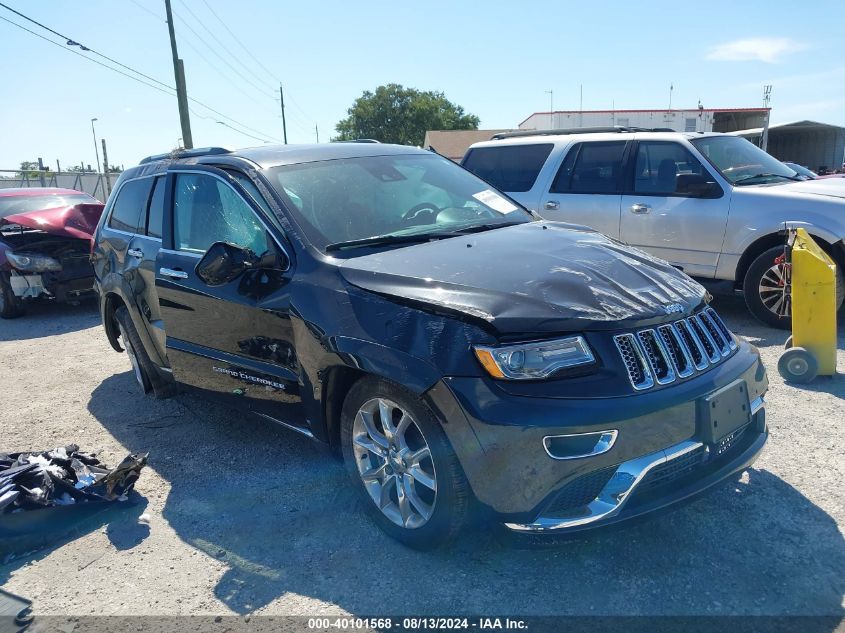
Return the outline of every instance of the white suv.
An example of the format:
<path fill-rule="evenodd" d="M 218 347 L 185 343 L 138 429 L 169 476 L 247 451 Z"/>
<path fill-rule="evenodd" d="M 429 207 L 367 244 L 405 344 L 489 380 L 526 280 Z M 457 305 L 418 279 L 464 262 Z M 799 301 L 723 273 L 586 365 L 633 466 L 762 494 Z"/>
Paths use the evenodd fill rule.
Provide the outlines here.
<path fill-rule="evenodd" d="M 520 132 L 498 135 L 492 140 L 471 145 L 461 164 L 520 203 L 548 219 L 583 224 L 668 261 L 717 291 L 724 285 L 743 290 L 750 311 L 761 320 L 776 327 L 790 326 L 789 271 L 783 260 L 784 224 L 804 226 L 838 264 L 838 300 L 841 304 L 845 288 L 842 272 L 845 260 L 845 179 L 804 180 L 793 170 L 744 139 L 730 135 L 632 130 L 628 128 L 610 128 L 600 131 Z"/>

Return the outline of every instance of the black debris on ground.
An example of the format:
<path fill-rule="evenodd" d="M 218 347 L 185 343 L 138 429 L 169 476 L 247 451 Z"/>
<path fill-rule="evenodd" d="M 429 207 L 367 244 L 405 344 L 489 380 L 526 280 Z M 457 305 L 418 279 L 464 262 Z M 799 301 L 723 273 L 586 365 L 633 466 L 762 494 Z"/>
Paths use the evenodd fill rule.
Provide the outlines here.
<path fill-rule="evenodd" d="M 94 516 L 102 516 L 102 511 L 114 506 L 114 502 L 127 500 L 148 458 L 148 454 L 128 455 L 114 468 L 110 468 L 101 462 L 94 453 L 82 453 L 76 444 L 47 451 L 11 453 L 0 452 L 0 557 L 28 551 L 44 546 L 88 525 Z"/>
<path fill-rule="evenodd" d="M 97 458 L 95 454 L 80 452 L 78 445 L 71 445 L 41 452 L 0 453 L 0 515 L 93 501 L 113 501 L 125 497 L 132 489 L 147 461 L 148 455 L 127 455 L 116 468 L 110 469 Z"/>

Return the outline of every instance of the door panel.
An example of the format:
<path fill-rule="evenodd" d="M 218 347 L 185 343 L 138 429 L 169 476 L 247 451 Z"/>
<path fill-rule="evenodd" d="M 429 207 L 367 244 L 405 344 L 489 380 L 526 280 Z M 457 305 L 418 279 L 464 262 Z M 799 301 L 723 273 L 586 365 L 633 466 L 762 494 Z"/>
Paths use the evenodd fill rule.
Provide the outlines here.
<path fill-rule="evenodd" d="M 627 146 L 627 141 L 577 142 L 569 149 L 548 191 L 542 198 L 539 213 L 549 220 L 569 222 L 588 226 L 611 237 L 619 238 L 622 166 Z"/>
<path fill-rule="evenodd" d="M 716 198 L 697 198 L 676 193 L 678 176 L 686 173 L 715 179 L 706 167 L 681 144 L 669 141 L 639 141 L 632 155 L 633 165 L 630 184 L 621 200 L 622 210 L 620 228 L 622 240 L 631 245 L 640 248 L 681 268 L 691 276 L 714 277 L 724 238 L 730 202 L 729 194 Z"/>
<path fill-rule="evenodd" d="M 170 173 L 172 192 L 169 198 L 173 218 L 170 232 L 166 231 L 165 240 L 172 235 L 179 249 L 160 249 L 156 264 L 156 283 L 161 311 L 167 334 L 167 352 L 175 378 L 181 382 L 236 402 L 242 406 L 299 427 L 303 425 L 297 365 L 289 316 L 288 280 L 280 271 L 250 270 L 230 282 L 217 286 L 208 286 L 197 276 L 195 269 L 207 247 L 218 241 L 225 241 L 260 252 L 276 244 L 266 226 L 239 187 L 222 172 L 204 168 L 190 171 L 176 170 Z"/>

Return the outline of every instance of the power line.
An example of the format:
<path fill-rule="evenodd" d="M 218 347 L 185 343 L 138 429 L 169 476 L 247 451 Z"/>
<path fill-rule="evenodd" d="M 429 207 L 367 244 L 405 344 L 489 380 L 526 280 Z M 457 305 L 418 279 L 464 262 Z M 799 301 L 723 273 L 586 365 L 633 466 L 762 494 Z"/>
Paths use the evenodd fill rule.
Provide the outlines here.
<path fill-rule="evenodd" d="M 76 41 L 17 11 L 0 2 L 1 6 L 46 30 L 66 40 L 67 44 L 63 45 L 21 25 L 1 16 L 0 19 L 64 50 L 135 81 L 172 97 L 171 91 L 175 94 L 175 88 L 115 60 L 108 56 L 80 44 Z M 190 101 L 243 128 L 277 141 L 278 139 L 246 125 L 194 98 L 188 97 Z M 155 83 L 149 83 L 102 62 L 71 48 L 65 46 L 79 46 L 83 50 L 93 53 Z"/>
<path fill-rule="evenodd" d="M 230 35 L 251 58 L 273 79 L 274 83 L 279 82 L 279 78 L 262 63 L 241 41 L 232 31 L 228 26 L 216 13 L 206 0 L 202 2 L 211 13 Z"/>
<path fill-rule="evenodd" d="M 138 75 L 167 88 L 171 87 L 158 80 L 132 68 L 114 59 L 80 43 L 67 36 L 62 34 L 47 26 L 21 13 L 5 4 L 0 1 L 0 6 L 51 33 L 65 40 L 68 46 L 79 46 L 81 50 L 92 53 Z"/>
<path fill-rule="evenodd" d="M 72 53 L 96 64 L 115 72 L 144 85 L 152 88 L 170 96 L 174 95 L 159 87 L 144 81 L 85 55 L 75 50 L 67 48 L 61 44 L 52 40 L 4 17 L 0 16 L 0 19 L 29 33 L 41 39 L 58 47 L 64 51 Z M 175 89 L 165 85 L 166 88 L 175 92 Z"/>
<path fill-rule="evenodd" d="M 237 36 L 220 17 L 206 0 L 201 0 L 209 11 L 247 55 L 276 83 L 280 83 L 280 80 L 276 74 L 265 66 L 261 60 L 255 55 L 251 51 Z M 302 114 L 304 123 L 309 126 L 311 118 L 298 103 L 294 96 L 289 94 L 288 98 L 294 106 Z M 241 64 L 250 71 L 253 76 L 260 80 L 255 73 L 244 64 Z M 219 42 L 230 54 L 232 54 L 215 36 L 215 40 Z M 295 124 L 300 125 L 296 120 Z M 234 59 L 238 59 L 236 55 Z"/>
<path fill-rule="evenodd" d="M 270 93 L 265 92 L 265 90 L 244 75 L 225 57 L 219 53 L 201 36 L 193 29 L 185 18 L 177 13 L 177 16 L 197 38 L 235 73 L 244 81 L 249 84 L 265 96 L 270 96 Z M 185 8 L 197 24 L 205 30 L 229 55 L 233 59 L 237 59 L 235 55 L 214 35 L 196 15 L 184 1 L 180 5 Z"/>

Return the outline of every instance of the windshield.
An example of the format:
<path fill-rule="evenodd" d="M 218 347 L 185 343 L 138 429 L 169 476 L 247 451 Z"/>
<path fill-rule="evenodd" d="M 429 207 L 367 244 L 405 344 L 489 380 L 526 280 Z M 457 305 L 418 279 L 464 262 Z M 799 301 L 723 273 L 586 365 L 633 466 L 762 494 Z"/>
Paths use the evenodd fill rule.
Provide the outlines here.
<path fill-rule="evenodd" d="M 794 180 L 798 177 L 795 171 L 744 138 L 731 136 L 708 136 L 692 140 L 692 144 L 718 169 L 725 178 L 735 185 L 758 184 Z"/>
<path fill-rule="evenodd" d="M 0 197 L 0 217 L 17 214 L 30 212 L 59 207 L 70 206 L 86 203 L 99 203 L 96 199 L 84 193 L 77 194 L 20 195 Z"/>
<path fill-rule="evenodd" d="M 434 238 L 459 230 L 489 228 L 533 220 L 531 215 L 491 188 L 484 182 L 448 160 L 435 154 L 406 154 L 330 160 L 270 168 L 266 174 L 302 227 L 310 241 L 320 248 L 377 237 L 388 243 L 391 237 L 401 238 L 419 234 Z"/>

